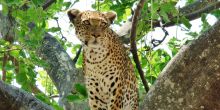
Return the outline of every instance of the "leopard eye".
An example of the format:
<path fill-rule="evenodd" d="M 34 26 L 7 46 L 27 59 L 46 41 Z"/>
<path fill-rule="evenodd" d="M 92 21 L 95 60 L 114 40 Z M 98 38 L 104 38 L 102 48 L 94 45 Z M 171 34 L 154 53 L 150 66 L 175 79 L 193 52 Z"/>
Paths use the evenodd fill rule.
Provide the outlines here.
<path fill-rule="evenodd" d="M 106 27 L 107 27 L 107 23 L 105 22 L 101 22 L 101 26 Z"/>
<path fill-rule="evenodd" d="M 84 19 L 83 24 L 87 25 L 91 25 L 90 24 L 89 20 L 85 20 Z"/>

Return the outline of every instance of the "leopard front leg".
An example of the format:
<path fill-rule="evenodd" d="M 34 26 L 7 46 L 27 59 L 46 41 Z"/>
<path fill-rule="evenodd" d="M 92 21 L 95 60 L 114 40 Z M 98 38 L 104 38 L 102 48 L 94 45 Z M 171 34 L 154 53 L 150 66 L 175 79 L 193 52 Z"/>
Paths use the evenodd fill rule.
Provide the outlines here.
<path fill-rule="evenodd" d="M 114 98 L 116 99 L 112 99 L 110 105 L 109 103 L 109 107 L 110 109 L 108 110 L 123 110 L 123 101 L 121 96 L 119 95 L 118 95 Z"/>
<path fill-rule="evenodd" d="M 95 94 L 91 94 L 91 92 L 90 90 L 89 101 L 90 109 L 93 110 L 109 110 L 107 107 L 107 103 L 103 101 L 100 97 L 101 96 L 99 96 Z"/>
<path fill-rule="evenodd" d="M 111 87 L 113 88 L 109 88 L 109 89 L 111 93 L 110 103 L 108 103 L 108 106 L 109 110 L 123 110 L 123 97 L 121 84 L 122 85 L 121 83 L 116 83 L 116 85 L 114 86 Z"/>

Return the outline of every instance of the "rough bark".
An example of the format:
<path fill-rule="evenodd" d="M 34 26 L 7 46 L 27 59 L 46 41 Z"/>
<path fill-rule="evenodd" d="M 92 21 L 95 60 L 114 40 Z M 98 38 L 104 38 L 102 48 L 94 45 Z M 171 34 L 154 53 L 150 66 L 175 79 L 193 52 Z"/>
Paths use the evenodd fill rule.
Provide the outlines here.
<path fill-rule="evenodd" d="M 73 89 L 74 84 L 81 82 L 82 84 L 83 80 L 83 75 L 81 70 L 76 68 L 73 62 L 70 57 L 63 48 L 58 41 L 49 34 L 47 33 L 44 38 L 43 43 L 41 47 L 38 52 L 41 57 L 49 64 L 49 68 L 46 69 L 47 72 L 50 77 L 54 83 L 59 92 L 59 96 L 60 98 L 59 102 L 62 107 L 63 105 L 66 110 L 76 109 L 74 110 L 80 110 L 87 107 L 86 105 L 88 105 L 86 103 L 80 104 L 71 103 L 66 101 L 65 97 L 70 94 Z"/>
<path fill-rule="evenodd" d="M 6 84 L 2 81 L 0 79 L 0 110 L 54 110 L 51 107 L 37 99 L 34 96 L 29 93 L 11 85 Z"/>
<path fill-rule="evenodd" d="M 142 110 L 159 110 L 157 109 L 164 110 L 220 110 L 220 50 L 220 22 L 217 22 L 211 29 L 203 34 L 196 40 L 190 44 L 182 47 L 178 53 L 167 65 L 160 75 L 153 87 L 151 87 L 149 92 L 145 98 L 141 106 Z"/>

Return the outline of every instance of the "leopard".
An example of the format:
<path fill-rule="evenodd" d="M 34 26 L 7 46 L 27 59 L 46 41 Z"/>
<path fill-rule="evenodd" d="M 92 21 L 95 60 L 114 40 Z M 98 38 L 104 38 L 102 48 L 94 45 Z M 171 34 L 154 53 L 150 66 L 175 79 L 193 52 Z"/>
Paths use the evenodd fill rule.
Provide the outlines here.
<path fill-rule="evenodd" d="M 119 38 L 118 34 L 109 27 L 113 22 L 116 17 L 116 13 L 112 11 L 107 12 L 93 11 L 88 10 L 86 11 L 81 11 L 77 9 L 69 9 L 67 14 L 71 23 L 74 27 L 77 38 L 81 41 L 83 49 L 83 72 L 85 79 L 85 83 L 88 93 L 88 100 L 89 106 L 91 110 L 138 110 L 138 92 L 137 81 L 134 69 L 130 58 L 128 53 L 128 49 L 127 49 Z"/>

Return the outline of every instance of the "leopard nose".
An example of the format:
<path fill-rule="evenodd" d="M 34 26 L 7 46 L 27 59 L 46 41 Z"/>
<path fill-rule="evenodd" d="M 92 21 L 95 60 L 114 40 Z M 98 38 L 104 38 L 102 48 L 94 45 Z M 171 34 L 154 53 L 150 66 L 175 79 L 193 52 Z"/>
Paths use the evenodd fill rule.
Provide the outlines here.
<path fill-rule="evenodd" d="M 100 37 L 101 35 L 98 33 L 94 33 L 96 34 L 90 34 L 96 38 Z"/>

